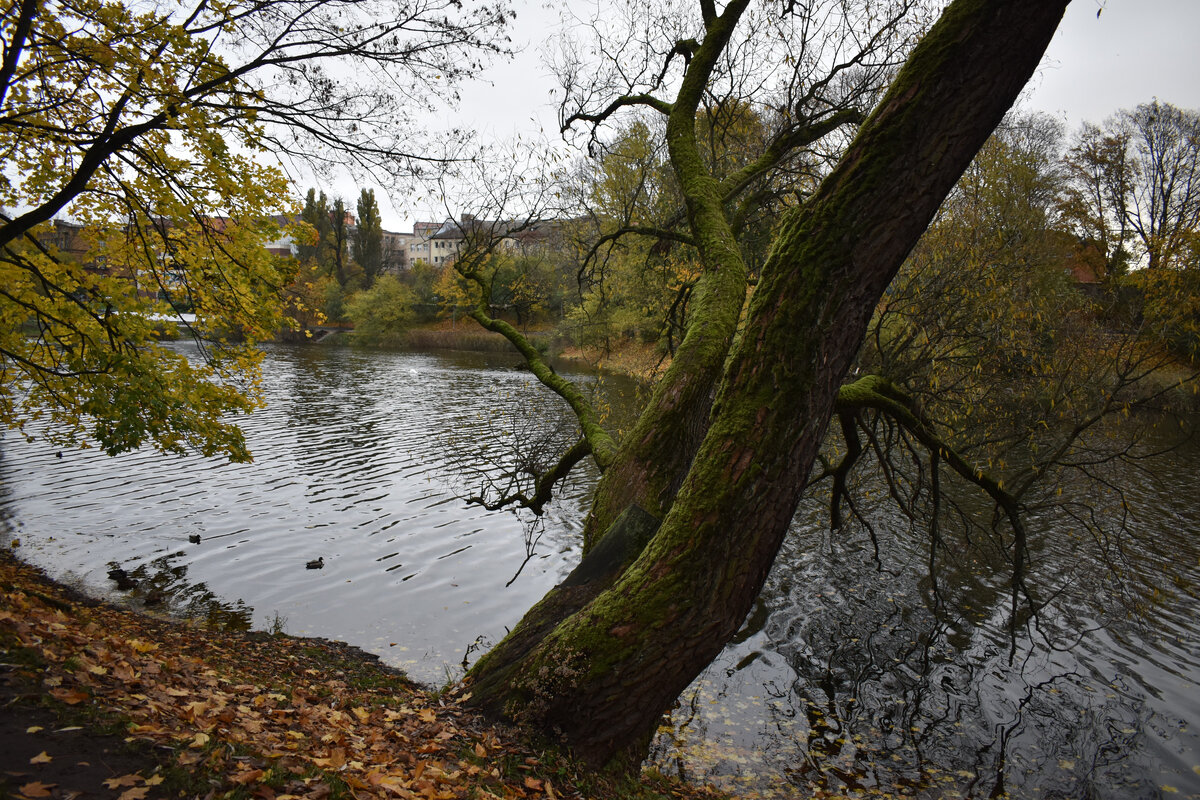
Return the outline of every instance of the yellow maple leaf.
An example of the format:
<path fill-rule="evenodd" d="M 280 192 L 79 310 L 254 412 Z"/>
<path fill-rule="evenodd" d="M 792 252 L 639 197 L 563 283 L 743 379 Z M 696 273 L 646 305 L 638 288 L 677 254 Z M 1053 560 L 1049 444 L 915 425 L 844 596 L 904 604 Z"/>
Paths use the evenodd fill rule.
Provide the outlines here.
<path fill-rule="evenodd" d="M 44 750 L 29 760 L 31 764 L 38 764 L 49 763 L 52 761 L 52 757 L 48 755 Z"/>

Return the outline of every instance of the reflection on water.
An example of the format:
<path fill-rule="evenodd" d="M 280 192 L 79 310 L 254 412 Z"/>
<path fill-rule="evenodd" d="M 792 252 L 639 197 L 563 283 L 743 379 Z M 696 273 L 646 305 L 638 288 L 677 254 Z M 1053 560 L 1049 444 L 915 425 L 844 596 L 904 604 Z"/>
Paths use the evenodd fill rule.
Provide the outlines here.
<path fill-rule="evenodd" d="M 936 593 L 930 581 L 928 538 L 909 531 L 911 523 L 894 511 L 882 492 L 870 513 L 879 533 L 879 559 L 867 534 L 829 533 L 821 497 L 804 504 L 762 598 L 737 639 L 684 695 L 657 739 L 652 760 L 664 770 L 775 796 L 807 795 L 816 791 L 860 795 L 895 793 L 916 796 L 1115 798 L 1200 794 L 1200 659 L 1200 547 L 1191 533 L 1200 529 L 1200 511 L 1191 495 L 1193 453 L 1162 464 L 1158 480 L 1132 489 L 1129 499 L 1148 511 L 1134 541 L 1155 538 L 1129 555 L 1124 581 L 1143 579 L 1153 606 L 1134 609 L 1112 589 L 1112 564 L 1092 556 L 1061 521 L 1032 520 L 1031 528 L 1044 531 L 1036 544 L 1035 583 L 1058 591 L 1035 617 L 1026 616 L 1014 644 L 1008 624 L 1011 601 L 1008 566 L 979 541 L 938 551 Z M 786 783 L 764 784 L 763 775 L 781 776 Z"/>
<path fill-rule="evenodd" d="M 1109 569 L 1059 520 L 1034 520 L 1054 533 L 1033 542 L 1036 583 L 1057 592 L 1035 618 L 1025 618 L 1013 651 L 1008 625 L 1011 599 L 1005 560 L 987 546 L 945 546 L 937 555 L 937 592 L 928 579 L 928 542 L 880 498 L 873 509 L 880 553 L 863 532 L 829 533 L 819 497 L 803 506 L 765 592 L 736 639 L 683 696 L 655 743 L 652 761 L 664 770 L 764 795 L 810 796 L 817 788 L 831 793 L 1115 798 L 1200 795 L 1200 638 L 1199 506 L 1192 490 L 1198 457 L 1193 452 L 1156 466 L 1156 480 L 1126 476 L 1132 502 L 1150 511 L 1121 560 L 1120 592 Z M 138 452 L 112 459 L 90 452 L 49 452 L 8 434 L 0 451 L 0 543 L 19 537 L 22 556 L 93 593 L 229 627 L 285 625 L 291 633 L 339 638 L 363 647 L 435 685 L 456 674 L 573 566 L 591 475 L 574 476 L 537 527 L 510 512 L 486 512 L 459 499 L 502 477 L 504 457 L 519 442 L 523 458 L 535 458 L 530 441 L 560 435 L 565 411 L 523 372 L 492 356 L 383 353 L 280 347 L 268 352 L 265 389 L 270 406 L 245 424 L 255 464 L 231 465 Z M 608 380 L 617 425 L 632 389 Z M 121 592 L 107 573 L 122 568 L 138 585 Z M 307 571 L 305 563 L 320 556 L 325 568 Z"/>
<path fill-rule="evenodd" d="M 571 566 L 585 493 L 594 477 L 584 472 L 563 488 L 562 500 L 549 510 L 540 537 L 512 512 L 490 513 L 459 499 L 478 488 L 478 476 L 463 469 L 492 460 L 507 438 L 521 433 L 514 421 L 536 419 L 548 424 L 565 415 L 562 406 L 537 388 L 531 375 L 502 360 L 469 354 L 366 353 L 342 349 L 280 347 L 269 350 L 264 377 L 268 406 L 243 424 L 256 462 L 242 466 L 138 451 L 111 459 L 90 450 L 56 453 L 7 434 L 0 459 L 0 483 L 7 494 L 0 506 L 7 534 L 20 539 L 23 556 L 95 593 L 143 605 L 142 588 L 126 595 L 106 575 L 114 566 L 147 577 L 147 590 L 166 607 L 183 608 L 191 599 L 165 600 L 171 588 L 187 582 L 188 592 L 212 591 L 261 629 L 286 618 L 288 632 L 348 640 L 408 669 L 415 678 L 436 684 L 443 682 L 479 635 L 494 641 Z M 181 582 L 169 585 L 151 576 L 165 571 Z M 306 561 L 324 557 L 323 570 L 305 570 Z M 519 582 L 505 586 L 526 560 Z"/>
<path fill-rule="evenodd" d="M 113 579 L 117 588 L 123 592 L 128 602 L 167 613 L 174 617 L 189 620 L 213 629 L 246 631 L 252 628 L 253 609 L 239 599 L 229 602 L 214 595 L 205 584 L 189 581 L 187 564 L 177 563 L 186 556 L 185 551 L 179 550 L 139 564 L 131 570 L 126 570 L 116 561 L 109 562 L 110 578 L 119 572 L 120 580 Z"/>

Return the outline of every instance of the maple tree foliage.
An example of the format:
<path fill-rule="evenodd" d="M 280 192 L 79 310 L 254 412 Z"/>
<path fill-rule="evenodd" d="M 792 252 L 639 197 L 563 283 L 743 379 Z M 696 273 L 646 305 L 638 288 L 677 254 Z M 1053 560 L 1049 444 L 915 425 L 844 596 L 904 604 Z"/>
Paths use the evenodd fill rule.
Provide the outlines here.
<path fill-rule="evenodd" d="M 339 161 L 361 169 L 408 176 L 428 162 L 404 121 L 504 47 L 503 30 L 508 13 L 503 3 L 465 5 L 454 0 L 394 0 L 369 3 L 303 0 L 178 4 L 6 0 L 0 7 L 0 144 L 6 166 L 0 174 L 0 370 L 0 421 L 58 445 L 97 444 L 111 454 L 149 443 L 170 453 L 192 450 L 242 461 L 250 456 L 230 416 L 256 407 L 257 359 L 253 344 L 280 328 L 279 292 L 288 281 L 287 266 L 268 256 L 262 245 L 279 234 L 271 216 L 291 211 L 285 174 L 269 155 L 320 163 Z M 158 317 L 185 323 L 204 346 L 200 360 L 157 344 Z M 340 69 L 359 72 L 353 84 L 339 80 Z"/>

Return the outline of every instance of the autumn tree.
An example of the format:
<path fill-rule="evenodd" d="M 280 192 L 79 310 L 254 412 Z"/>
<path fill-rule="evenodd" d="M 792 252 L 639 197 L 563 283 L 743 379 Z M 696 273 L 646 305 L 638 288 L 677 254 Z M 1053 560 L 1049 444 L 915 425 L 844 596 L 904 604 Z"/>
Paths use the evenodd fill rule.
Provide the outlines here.
<path fill-rule="evenodd" d="M 1200 227 L 1200 112 L 1186 110 L 1155 100 L 1115 114 L 1101 127 L 1085 123 L 1067 157 L 1072 183 L 1066 206 L 1082 233 L 1104 250 L 1107 260 L 1139 258 L 1151 269 L 1183 267 L 1189 240 Z"/>
<path fill-rule="evenodd" d="M 638 764 L 661 713 L 734 634 L 761 588 L 804 490 L 835 405 L 855 403 L 889 409 L 900 419 L 914 413 L 875 375 L 842 385 L 878 300 L 942 202 L 1032 73 L 1067 3 L 1029 0 L 958 0 L 950 5 L 894 73 L 899 54 L 906 50 L 912 4 L 890 5 L 882 16 L 874 3 L 788 4 L 751 10 L 749 0 L 734 0 L 721 8 L 702 0 L 692 14 L 664 15 L 639 3 L 624 9 L 634 24 L 597 48 L 602 52 L 637 52 L 643 59 L 567 71 L 564 124 L 599 128 L 624 109 L 644 107 L 662 118 L 667 151 L 685 209 L 677 235 L 696 251 L 699 270 L 684 339 L 632 431 L 618 441 L 606 431 L 585 398 L 553 372 L 518 332 L 480 310 L 475 319 L 512 339 L 540 380 L 563 397 L 579 417 L 581 436 L 560 461 L 507 500 L 534 508 L 565 470 L 589 456 L 602 471 L 584 533 L 581 564 L 471 670 L 472 702 L 496 714 L 560 734 L 577 753 L 596 764 Z M 778 125 L 758 154 L 723 178 L 715 177 L 700 148 L 697 119 L 703 103 L 723 85 L 736 91 L 772 82 L 762 71 L 745 82 L 741 49 L 754 50 L 753 69 L 783 73 L 787 103 L 777 103 Z M 783 196 L 771 246 L 747 306 L 748 276 L 736 230 L 759 192 L 770 192 L 777 169 L 846 125 L 859 125 L 851 143 L 810 192 Z M 848 87 L 890 80 L 891 86 L 872 111 L 837 117 L 838 99 Z M 842 22 L 823 49 L 803 35 L 825 16 Z M 991 496 L 1006 511 L 1015 510 L 1001 490 Z"/>
<path fill-rule="evenodd" d="M 1120 276 L 1128 270 L 1132 256 L 1129 208 L 1134 178 L 1130 158 L 1128 133 L 1116 131 L 1106 131 L 1092 123 L 1084 123 L 1064 158 L 1067 181 L 1062 195 L 1062 207 L 1065 219 L 1073 230 L 1086 245 L 1096 249 L 1102 271 L 1097 277 Z"/>
<path fill-rule="evenodd" d="M 1120 114 L 1118 125 L 1129 137 L 1136 180 L 1127 212 L 1131 226 L 1135 232 L 1145 253 L 1149 269 L 1179 267 L 1187 248 L 1188 237 L 1200 229 L 1200 112 L 1184 110 L 1156 100 Z"/>
<path fill-rule="evenodd" d="M 228 417 L 257 405 L 254 343 L 279 328 L 279 292 L 289 279 L 285 266 L 268 258 L 262 244 L 278 235 L 269 217 L 290 210 L 283 172 L 269 166 L 270 154 L 318 165 L 333 159 L 382 174 L 409 175 L 440 157 L 403 124 L 454 80 L 477 71 L 482 59 L 505 49 L 506 6 L 449 2 L 286 0 L 162 6 L 98 1 L 82 5 L 11 0 L 0 5 L 0 134 L 6 161 L 0 188 L 0 264 L 5 276 L 0 299 L 0 420 L 60 444 L 92 442 L 112 453 L 150 443 L 162 449 L 248 458 L 241 435 Z M 200 363 L 155 344 L 155 314 L 184 323 L 205 346 Z M 73 229 L 78 247 L 63 248 L 51 232 L 55 215 L 65 215 L 54 230 Z M 357 64 L 360 79 L 351 85 L 334 76 Z M 195 322 L 176 313 L 184 307 L 195 312 Z"/>
<path fill-rule="evenodd" d="M 929 577 L 937 602 L 953 592 L 939 583 L 938 567 L 957 554 L 991 552 L 1009 563 L 1012 575 L 1009 617 L 1011 644 L 1016 647 L 1020 620 L 1034 618 L 1049 599 L 1081 583 L 1075 574 L 1048 574 L 1033 556 L 1056 531 L 1068 531 L 1081 564 L 1094 560 L 1110 568 L 1106 600 L 1137 608 L 1155 591 L 1107 547 L 1089 547 L 1086 542 L 1126 542 L 1137 536 L 1128 514 L 1104 512 L 1133 505 L 1122 482 L 1111 480 L 1114 465 L 1135 466 L 1172 441 L 1180 419 L 1166 411 L 1194 378 L 1140 328 L 1116 329 L 1109 320 L 1104 297 L 1080 291 L 1069 269 L 1077 242 L 1067 231 L 1057 193 L 1062 184 L 1061 125 L 1044 115 L 1019 114 L 1008 117 L 979 152 L 888 289 L 873 318 L 855 369 L 886 381 L 890 395 L 911 415 L 907 422 L 871 403 L 842 402 L 836 408 L 839 435 L 822 456 L 819 478 L 829 480 L 832 526 L 854 528 L 876 539 L 878 522 L 862 511 L 871 499 L 852 488 L 858 474 L 879 478 L 902 509 L 928 533 Z M 980 489 L 993 497 L 999 513 L 987 515 L 969 507 Z M 942 443 L 936 451 L 927 450 L 930 436 Z"/>

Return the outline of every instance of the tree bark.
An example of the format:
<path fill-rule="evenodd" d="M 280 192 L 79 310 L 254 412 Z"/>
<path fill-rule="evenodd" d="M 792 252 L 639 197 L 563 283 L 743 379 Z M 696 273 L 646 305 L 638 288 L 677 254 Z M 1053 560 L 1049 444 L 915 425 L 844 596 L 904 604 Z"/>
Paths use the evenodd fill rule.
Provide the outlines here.
<path fill-rule="evenodd" d="M 483 660 L 473 672 L 473 702 L 505 717 L 560 733 L 577 754 L 594 764 L 637 766 L 662 713 L 736 632 L 759 592 L 789 526 L 829 420 L 835 398 L 878 299 L 943 200 L 1033 72 L 1069 0 L 956 0 L 920 43 L 835 170 L 807 203 L 784 218 L 753 297 L 745 330 L 725 372 L 703 441 L 656 535 L 614 583 L 562 621 L 542 616 L 537 644 L 519 658 Z"/>
<path fill-rule="evenodd" d="M 706 22 L 706 35 L 689 62 L 680 91 L 668 110 L 667 133 L 671 160 L 684 198 L 703 270 L 694 293 L 690 325 L 672 361 L 634 427 L 611 459 L 599 463 L 603 469 L 583 531 L 583 561 L 569 580 L 551 590 L 472 671 L 480 697 L 507 683 L 511 674 L 555 626 L 585 606 L 610 585 L 638 555 L 671 506 L 706 432 L 715 389 L 734 339 L 746 294 L 746 268 L 724 208 L 722 189 L 706 169 L 696 138 L 696 112 L 711 73 L 749 0 L 736 0 Z M 592 552 L 607 543 L 606 552 Z"/>

